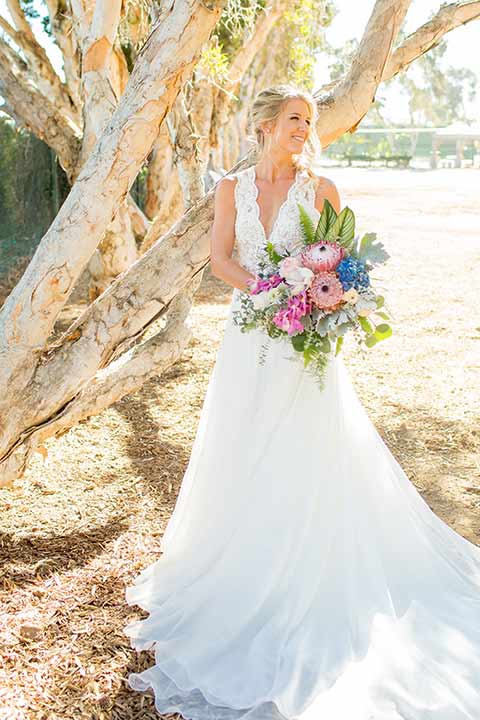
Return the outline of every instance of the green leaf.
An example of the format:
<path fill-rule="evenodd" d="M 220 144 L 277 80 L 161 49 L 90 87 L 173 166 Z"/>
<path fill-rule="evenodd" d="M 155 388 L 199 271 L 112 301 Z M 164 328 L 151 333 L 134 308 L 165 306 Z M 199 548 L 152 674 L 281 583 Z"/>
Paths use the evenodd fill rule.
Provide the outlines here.
<path fill-rule="evenodd" d="M 344 339 L 343 335 L 342 337 L 341 335 L 339 338 L 338 336 L 336 343 L 335 355 L 336 357 L 339 353 L 343 345 Z"/>
<path fill-rule="evenodd" d="M 315 349 L 311 346 L 306 346 L 303 352 L 304 360 L 304 367 L 307 367 L 308 365 L 312 360 L 315 356 Z"/>
<path fill-rule="evenodd" d="M 384 303 L 384 297 L 380 295 L 379 295 L 374 299 L 376 300 L 377 308 L 379 308 L 383 307 Z"/>
<path fill-rule="evenodd" d="M 373 265 L 385 262 L 390 257 L 381 242 L 375 242 L 377 237 L 376 233 L 366 233 L 360 241 L 359 248 L 357 252 L 359 258 Z"/>
<path fill-rule="evenodd" d="M 335 241 L 346 249 L 350 249 L 354 238 L 355 226 L 355 217 L 353 212 L 349 207 L 345 207 L 340 213 L 335 221 L 328 230 L 325 239 L 331 241 Z"/>
<path fill-rule="evenodd" d="M 329 199 L 324 199 L 324 206 L 316 229 L 315 236 L 315 242 L 325 239 L 328 232 L 337 219 L 337 214 L 336 212 L 328 200 Z"/>
<path fill-rule="evenodd" d="M 377 340 L 382 340 L 387 338 L 391 336 L 393 332 L 391 327 L 387 323 L 382 323 L 375 328 L 374 334 Z"/>
<path fill-rule="evenodd" d="M 367 335 L 365 339 L 365 343 L 369 348 L 374 346 L 378 341 L 378 340 L 375 335 Z"/>
<path fill-rule="evenodd" d="M 299 202 L 297 204 L 299 211 L 300 221 L 300 225 L 303 239 L 306 244 L 311 244 L 315 242 L 315 226 L 311 218 L 303 206 Z"/>
<path fill-rule="evenodd" d="M 330 352 L 331 348 L 331 344 L 329 338 L 326 336 L 321 338 L 320 345 L 319 343 L 321 352 L 326 353 Z"/>
<path fill-rule="evenodd" d="M 303 333 L 296 335 L 292 336 L 291 338 L 291 342 L 294 349 L 299 352 L 303 352 L 305 347 L 306 334 L 304 331 Z"/>
<path fill-rule="evenodd" d="M 362 316 L 359 316 L 358 319 L 360 325 L 365 332 L 370 334 L 374 332 L 374 328 L 373 327 L 366 317 Z"/>
<path fill-rule="evenodd" d="M 266 251 L 268 255 L 271 262 L 275 264 L 278 264 L 283 258 L 275 249 L 273 243 L 269 241 L 266 246 Z"/>
<path fill-rule="evenodd" d="M 390 319 L 388 314 L 382 311 L 375 311 L 375 314 L 381 317 L 386 320 Z"/>

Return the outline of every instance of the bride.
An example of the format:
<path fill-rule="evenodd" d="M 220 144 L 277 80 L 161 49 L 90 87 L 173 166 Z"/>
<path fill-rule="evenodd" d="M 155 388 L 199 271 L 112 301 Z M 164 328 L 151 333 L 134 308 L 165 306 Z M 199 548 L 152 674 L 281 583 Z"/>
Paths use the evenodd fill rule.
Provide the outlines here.
<path fill-rule="evenodd" d="M 250 111 L 259 151 L 257 164 L 223 178 L 216 187 L 211 256 L 212 272 L 235 288 L 225 330 L 207 390 L 192 453 L 174 511 L 163 537 L 161 557 L 144 570 L 126 590 L 127 602 L 148 611 L 148 619 L 130 623 L 124 630 L 136 650 L 154 649 L 156 664 L 127 678 L 131 689 L 153 693 L 158 713 L 178 713 L 192 720 L 280 720 L 287 718 L 326 720 L 480 720 L 480 549 L 455 532 L 430 510 L 380 437 L 359 400 L 340 356 L 330 354 L 323 392 L 286 343 L 271 342 L 263 365 L 257 360 L 266 338 L 259 330 L 241 333 L 232 315 L 263 257 L 267 239 L 277 248 L 291 248 L 301 238 L 297 202 L 303 205 L 316 223 L 326 197 L 337 210 L 341 209 L 336 185 L 310 170 L 318 152 L 315 103 L 310 94 L 282 84 L 259 92 Z"/>

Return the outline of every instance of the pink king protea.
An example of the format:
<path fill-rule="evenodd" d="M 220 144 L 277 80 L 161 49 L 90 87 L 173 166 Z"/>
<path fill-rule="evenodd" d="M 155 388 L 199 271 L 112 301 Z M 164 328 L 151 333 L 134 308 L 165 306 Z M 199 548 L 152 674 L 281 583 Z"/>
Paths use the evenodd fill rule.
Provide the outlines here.
<path fill-rule="evenodd" d="M 314 276 L 310 286 L 310 295 L 313 302 L 319 309 L 331 309 L 342 301 L 344 292 L 342 286 L 335 273 L 329 272 L 322 272 Z"/>
<path fill-rule="evenodd" d="M 344 248 L 337 243 L 323 240 L 306 247 L 301 254 L 301 259 L 304 266 L 315 272 L 329 271 L 335 269 L 339 263 L 343 258 L 345 254 Z"/>

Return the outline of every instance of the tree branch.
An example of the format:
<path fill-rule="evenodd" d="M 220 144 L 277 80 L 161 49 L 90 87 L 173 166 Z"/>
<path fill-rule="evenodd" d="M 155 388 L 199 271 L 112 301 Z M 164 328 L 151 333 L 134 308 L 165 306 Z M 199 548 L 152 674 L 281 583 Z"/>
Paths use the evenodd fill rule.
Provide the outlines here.
<path fill-rule="evenodd" d="M 317 125 L 317 131 L 323 148 L 348 131 L 353 132 L 372 104 L 378 86 L 382 78 L 385 66 L 397 35 L 412 0 L 376 0 L 375 4 L 357 51 L 353 57 L 350 70 L 327 97 L 321 97 L 321 90 L 315 93 L 319 109 L 319 119 Z"/>
<path fill-rule="evenodd" d="M 44 48 L 38 42 L 27 20 L 18 0 L 7 0 L 7 4 L 15 24 L 16 29 L 11 26 L 4 18 L 0 16 L 0 27 L 7 33 L 23 52 L 30 67 L 37 85 L 41 93 L 47 97 L 50 102 L 61 107 L 63 113 L 69 116 L 71 120 L 79 126 L 81 122 L 74 104 L 68 92 L 67 88 L 62 82 L 52 65 Z"/>
<path fill-rule="evenodd" d="M 179 360 L 191 337 L 191 330 L 185 323 L 190 309 L 194 293 L 199 284 L 200 277 L 193 279 L 181 294 L 176 297 L 169 308 L 166 325 L 153 336 L 125 352 L 107 367 L 99 370 L 87 385 L 79 388 L 77 394 L 63 407 L 59 409 L 49 418 L 28 430 L 2 462 L 0 487 L 10 486 L 22 474 L 33 451 L 37 448 L 49 437 L 61 435 L 80 421 L 100 412 L 125 396 L 140 388 L 150 378 L 160 375 Z"/>
<path fill-rule="evenodd" d="M 469 2 L 455 3 L 441 7 L 434 17 L 420 27 L 406 38 L 402 44 L 394 50 L 388 60 L 381 81 L 388 81 L 407 67 L 416 59 L 438 44 L 445 34 L 462 25 L 480 18 L 480 0 L 473 0 Z"/>
<path fill-rule="evenodd" d="M 40 243 L 27 269 L 0 311 L 0 353 L 2 368 L 0 376 L 0 421 L 6 432 L 0 432 L 0 444 L 8 447 L 18 431 L 18 420 L 22 424 L 32 414 L 27 411 L 25 418 L 12 420 L 12 404 L 8 399 L 16 386 L 27 387 L 37 367 L 39 356 L 58 316 L 80 274 L 93 254 L 119 206 L 126 198 L 140 167 L 157 137 L 160 125 L 172 106 L 178 93 L 198 61 L 202 46 L 207 41 L 224 5 L 226 0 L 209 0 L 208 4 L 199 0 L 183 0 L 175 4 L 165 19 L 161 19 L 146 41 L 139 55 L 125 91 L 106 129 L 99 139 L 53 223 Z M 178 45 L 182 50 L 172 54 L 172 47 Z"/>
<path fill-rule="evenodd" d="M 17 118 L 21 118 L 22 124 L 29 129 L 38 137 L 46 142 L 56 153 L 62 166 L 71 178 L 76 165 L 80 146 L 80 135 L 77 127 L 67 118 L 45 97 L 37 90 L 24 62 L 2 38 L 0 38 L 0 81 L 5 99 Z"/>

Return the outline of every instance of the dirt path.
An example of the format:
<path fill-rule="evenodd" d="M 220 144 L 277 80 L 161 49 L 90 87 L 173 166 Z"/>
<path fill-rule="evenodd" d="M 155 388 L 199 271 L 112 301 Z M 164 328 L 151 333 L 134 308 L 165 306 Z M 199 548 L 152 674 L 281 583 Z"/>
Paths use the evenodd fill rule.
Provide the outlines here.
<path fill-rule="evenodd" d="M 124 588 L 141 569 L 158 557 L 160 537 L 173 507 L 186 464 L 229 302 L 228 288 L 206 276 L 193 313 L 194 339 L 181 362 L 160 380 L 150 381 L 142 390 L 48 444 L 48 458 L 37 456 L 25 479 L 12 491 L 0 491 L 2 507 L 1 548 L 4 566 L 0 629 L 4 671 L 0 670 L 0 720 L 107 720 L 156 719 L 151 699 L 125 689 L 126 674 L 152 664 L 151 654 L 132 652 L 121 628 L 142 613 L 124 603 Z M 370 169 L 331 169 L 324 173 L 336 181 L 343 199 L 356 213 L 359 230 L 376 230 L 392 256 L 388 264 L 375 276 L 395 317 L 395 336 L 372 350 L 363 360 L 356 356 L 354 343 L 346 343 L 344 358 L 361 400 L 393 454 L 435 512 L 470 541 L 480 543 L 480 430 L 479 399 L 480 327 L 478 279 L 480 264 L 479 173 L 472 170 L 427 171 Z"/>

